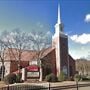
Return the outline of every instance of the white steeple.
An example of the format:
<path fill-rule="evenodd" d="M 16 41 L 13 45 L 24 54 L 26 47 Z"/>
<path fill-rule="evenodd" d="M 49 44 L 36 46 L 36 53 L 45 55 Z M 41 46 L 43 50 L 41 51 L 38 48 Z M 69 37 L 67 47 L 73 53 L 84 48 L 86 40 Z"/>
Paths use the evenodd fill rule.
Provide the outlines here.
<path fill-rule="evenodd" d="M 58 3 L 58 11 L 57 9 L 58 13 L 57 18 L 57 22 L 55 26 L 55 33 L 53 37 L 52 38 L 52 46 L 55 47 L 56 59 L 56 65 L 57 73 L 57 77 L 60 73 L 61 68 L 60 65 L 61 67 L 60 62 L 60 36 L 61 30 L 61 26 L 62 22 L 61 24 L 60 10 L 60 5 Z"/>
<path fill-rule="evenodd" d="M 58 8 L 57 12 L 58 10 L 57 15 L 57 22 L 55 26 L 55 33 L 52 38 L 52 46 L 55 47 L 56 61 L 57 77 L 60 73 L 61 69 L 61 57 L 60 52 L 61 54 L 61 49 L 60 44 L 63 44 L 59 42 L 61 42 L 60 38 L 62 37 L 66 37 L 65 36 L 63 32 L 63 26 L 61 21 L 61 17 L 60 13 L 61 15 L 60 10 L 60 4 L 58 4 Z"/>
<path fill-rule="evenodd" d="M 52 47 L 56 48 L 55 49 L 56 60 L 56 64 L 57 76 L 59 76 L 61 71 L 64 70 L 61 68 L 64 67 L 63 63 L 62 64 L 63 59 L 67 61 L 68 56 L 67 49 L 68 51 L 67 46 L 68 48 L 67 43 L 67 39 L 68 39 L 66 35 L 64 34 L 63 29 L 63 25 L 61 21 L 61 17 L 60 13 L 61 15 L 60 10 L 60 4 L 58 4 L 58 10 L 56 11 L 58 11 L 57 15 L 58 13 L 57 18 L 57 22 L 55 26 L 55 33 L 52 38 Z M 66 41 L 65 46 L 63 49 L 64 41 Z M 64 57 L 63 54 L 67 55 Z M 64 72 L 66 69 L 65 67 Z M 63 53 L 64 50 L 65 53 Z M 66 65 L 66 67 L 67 67 L 67 66 Z M 62 66 L 62 65 L 63 65 L 63 66 Z"/>
<path fill-rule="evenodd" d="M 60 4 L 58 4 L 58 12 L 57 19 L 57 23 L 55 25 L 55 33 L 53 37 L 53 38 L 59 36 L 60 32 L 62 34 L 64 34 L 63 31 L 63 25 L 61 21 L 61 17 L 60 8 Z"/>
<path fill-rule="evenodd" d="M 61 24 L 61 20 L 60 13 L 60 4 L 58 4 L 58 18 L 57 23 L 60 24 Z"/>

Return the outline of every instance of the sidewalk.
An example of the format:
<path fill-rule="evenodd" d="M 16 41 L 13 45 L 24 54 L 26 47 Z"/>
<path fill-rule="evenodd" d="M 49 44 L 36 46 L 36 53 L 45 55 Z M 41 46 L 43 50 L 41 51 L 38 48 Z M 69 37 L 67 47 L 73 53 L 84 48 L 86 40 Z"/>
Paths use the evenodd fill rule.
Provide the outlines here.
<path fill-rule="evenodd" d="M 55 88 L 59 88 L 57 87 L 64 88 L 69 88 L 76 87 L 76 82 L 74 81 L 65 81 L 61 82 L 37 82 L 33 83 L 29 82 L 23 83 L 23 85 L 27 84 L 28 85 L 36 85 L 48 87 Z M 79 86 L 81 87 L 90 86 L 90 82 L 78 82 Z"/>
<path fill-rule="evenodd" d="M 0 81 L 0 88 L 5 86 L 6 84 L 2 81 Z"/>
<path fill-rule="evenodd" d="M 31 82 L 19 83 L 12 84 L 9 86 L 18 85 L 35 85 L 49 87 L 49 86 L 52 87 L 67 87 L 74 86 L 75 87 L 76 86 L 76 82 L 74 81 L 64 81 L 62 82 L 52 82 L 54 83 L 50 82 L 51 83 L 47 82 L 38 82 L 34 83 L 36 82 L 30 83 Z M 84 86 L 87 85 L 85 86 L 89 85 L 90 87 L 90 82 L 79 82 L 79 84 L 78 82 L 79 86 Z M 4 82 L 0 82 L 0 87 L 4 87 L 5 85 L 5 83 Z"/>
<path fill-rule="evenodd" d="M 67 86 L 72 85 L 76 85 L 76 82 L 74 81 L 63 81 L 65 82 L 60 82 L 50 83 L 51 87 L 62 86 Z M 80 85 L 90 84 L 90 82 L 78 82 L 79 86 Z"/>

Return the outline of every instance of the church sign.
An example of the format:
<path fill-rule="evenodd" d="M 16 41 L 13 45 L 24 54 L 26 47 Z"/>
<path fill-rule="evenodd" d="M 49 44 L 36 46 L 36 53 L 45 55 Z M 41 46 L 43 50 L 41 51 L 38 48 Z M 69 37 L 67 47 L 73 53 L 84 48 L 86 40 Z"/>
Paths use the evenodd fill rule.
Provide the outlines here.
<path fill-rule="evenodd" d="M 32 72 L 36 71 L 34 72 L 39 71 L 39 67 L 35 65 L 32 65 L 27 67 L 27 71 L 32 71 L 30 72 L 34 71 Z"/>
<path fill-rule="evenodd" d="M 34 78 L 39 77 L 39 72 L 27 72 L 27 78 L 30 78 L 31 77 L 33 78 L 36 77 Z"/>
<path fill-rule="evenodd" d="M 39 77 L 40 73 L 39 75 L 39 67 L 36 65 L 31 65 L 26 68 L 27 70 L 27 78 L 31 78 L 30 77 L 34 78 Z"/>

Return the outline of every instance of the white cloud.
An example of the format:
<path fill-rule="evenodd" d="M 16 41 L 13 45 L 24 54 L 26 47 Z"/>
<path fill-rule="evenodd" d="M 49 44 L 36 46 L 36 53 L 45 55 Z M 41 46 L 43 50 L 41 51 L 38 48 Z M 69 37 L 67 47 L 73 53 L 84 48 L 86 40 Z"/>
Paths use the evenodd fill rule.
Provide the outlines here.
<path fill-rule="evenodd" d="M 71 56 L 75 59 L 86 58 L 84 59 L 90 60 L 90 55 L 89 51 L 90 53 L 89 47 L 90 49 L 90 46 L 86 45 L 78 45 L 78 47 L 69 48 L 69 52 Z"/>
<path fill-rule="evenodd" d="M 90 56 L 89 54 L 86 58 L 86 59 L 90 60 Z"/>
<path fill-rule="evenodd" d="M 75 42 L 78 43 L 85 44 L 90 43 L 90 34 L 82 33 L 84 34 L 78 35 L 77 34 L 75 35 L 70 36 L 70 39 Z"/>
<path fill-rule="evenodd" d="M 90 14 L 87 14 L 85 17 L 85 22 L 88 22 L 86 23 L 90 22 Z"/>

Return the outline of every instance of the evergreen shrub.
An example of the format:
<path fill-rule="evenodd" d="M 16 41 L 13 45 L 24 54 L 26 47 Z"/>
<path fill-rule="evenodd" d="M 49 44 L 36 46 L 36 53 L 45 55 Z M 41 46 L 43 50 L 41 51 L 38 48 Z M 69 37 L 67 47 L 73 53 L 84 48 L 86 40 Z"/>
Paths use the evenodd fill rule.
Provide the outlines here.
<path fill-rule="evenodd" d="M 84 81 L 90 81 L 90 78 L 86 76 L 81 76 L 81 80 Z"/>
<path fill-rule="evenodd" d="M 76 81 L 80 81 L 82 79 L 81 75 L 77 74 L 75 74 L 74 79 Z"/>
<path fill-rule="evenodd" d="M 22 73 L 17 73 L 16 76 L 16 83 L 18 83 L 22 82 L 21 77 L 22 77 Z"/>
<path fill-rule="evenodd" d="M 57 77 L 52 73 L 47 75 L 46 74 L 45 81 L 50 82 L 56 82 L 57 81 Z"/>
<path fill-rule="evenodd" d="M 58 77 L 58 81 L 64 81 L 66 77 L 64 73 L 62 71 Z"/>
<path fill-rule="evenodd" d="M 12 74 L 14 73 L 8 75 L 4 78 L 4 82 L 7 84 L 12 84 L 16 82 L 16 74 Z"/>

